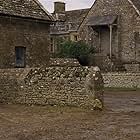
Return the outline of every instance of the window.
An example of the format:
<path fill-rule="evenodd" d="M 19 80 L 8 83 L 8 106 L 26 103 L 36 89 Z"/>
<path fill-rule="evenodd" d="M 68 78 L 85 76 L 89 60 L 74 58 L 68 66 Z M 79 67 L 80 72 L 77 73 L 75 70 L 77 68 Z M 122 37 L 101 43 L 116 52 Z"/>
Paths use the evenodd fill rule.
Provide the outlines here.
<path fill-rule="evenodd" d="M 76 35 L 74 35 L 74 41 L 78 41 L 78 36 Z"/>
<path fill-rule="evenodd" d="M 53 53 L 55 52 L 54 45 L 54 41 L 52 37 L 51 39 L 51 45 L 50 43 L 51 47 L 50 49 L 51 53 Z"/>
<path fill-rule="evenodd" d="M 16 64 L 14 65 L 18 68 L 22 68 L 26 66 L 25 61 L 26 48 L 22 46 L 19 46 L 15 47 Z"/>

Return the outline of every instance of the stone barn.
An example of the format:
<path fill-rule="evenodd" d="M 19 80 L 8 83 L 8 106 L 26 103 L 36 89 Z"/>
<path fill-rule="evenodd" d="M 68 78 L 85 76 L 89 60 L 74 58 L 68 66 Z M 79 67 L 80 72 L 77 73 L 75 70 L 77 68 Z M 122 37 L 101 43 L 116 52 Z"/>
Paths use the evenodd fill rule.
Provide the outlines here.
<path fill-rule="evenodd" d="M 79 28 L 79 35 L 81 35 L 81 40 L 85 40 L 86 42 L 91 44 L 94 48 L 95 53 L 93 58 L 95 63 L 103 69 L 108 71 L 109 70 L 126 70 L 136 66 L 139 68 L 137 68 L 139 71 L 140 55 L 140 0 L 96 0 L 89 11 L 87 15 L 84 19 Z"/>
<path fill-rule="evenodd" d="M 0 68 L 12 68 L 16 67 L 20 68 L 27 67 L 35 67 L 43 65 L 47 65 L 49 57 L 50 37 L 50 24 L 52 23 L 53 19 L 51 15 L 47 12 L 39 2 L 38 0 L 0 0 Z"/>

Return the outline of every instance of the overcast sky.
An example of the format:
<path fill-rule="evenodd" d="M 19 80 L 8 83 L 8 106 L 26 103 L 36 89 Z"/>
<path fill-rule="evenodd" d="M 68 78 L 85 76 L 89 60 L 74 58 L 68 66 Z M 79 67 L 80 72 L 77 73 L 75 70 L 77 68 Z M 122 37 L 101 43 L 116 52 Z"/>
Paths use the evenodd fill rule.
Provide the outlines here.
<path fill-rule="evenodd" d="M 87 8 L 91 7 L 94 1 L 95 0 L 39 0 L 44 6 L 48 11 L 52 13 L 53 11 L 53 2 L 58 1 L 62 1 L 66 3 L 66 10 L 70 10 L 79 9 Z"/>

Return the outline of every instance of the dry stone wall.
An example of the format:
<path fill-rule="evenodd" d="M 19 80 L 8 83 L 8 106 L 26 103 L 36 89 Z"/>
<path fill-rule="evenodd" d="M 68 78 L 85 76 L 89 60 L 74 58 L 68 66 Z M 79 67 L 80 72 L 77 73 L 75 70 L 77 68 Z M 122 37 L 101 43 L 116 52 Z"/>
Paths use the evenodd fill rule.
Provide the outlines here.
<path fill-rule="evenodd" d="M 5 103 L 14 103 L 27 104 L 50 105 L 64 105 L 71 106 L 88 107 L 92 107 L 93 105 L 93 96 L 92 96 L 87 92 L 86 85 L 86 78 L 90 71 L 90 67 L 45 67 L 47 68 L 43 68 L 21 69 L 0 69 L 0 102 Z M 103 75 L 105 86 L 105 87 L 134 88 L 140 88 L 140 73 L 108 73 Z"/>
<path fill-rule="evenodd" d="M 29 73 L 31 69 L 0 69 L 0 102 L 5 102 L 3 103 L 7 102 L 5 103 L 15 102 L 16 99 L 19 95 L 21 91 L 21 88 L 20 88 L 24 83 L 24 79 L 28 73 Z"/>
<path fill-rule="evenodd" d="M 140 88 L 140 73 L 105 73 L 107 74 L 103 74 L 104 81 L 104 85 L 105 87 L 114 88 Z"/>
<path fill-rule="evenodd" d="M 92 105 L 92 101 L 90 97 L 91 97 L 86 91 L 85 85 L 86 77 L 89 72 L 89 68 L 87 67 L 47 67 L 47 68 L 25 69 L 17 69 L 5 70 L 1 70 L 0 75 L 0 81 L 4 81 L 0 83 L 0 101 L 6 103 L 16 103 L 29 104 L 48 105 L 46 104 L 53 105 L 62 105 L 86 107 L 91 107 Z"/>
<path fill-rule="evenodd" d="M 128 72 L 140 72 L 140 64 L 125 64 L 125 68 L 127 71 Z"/>
<path fill-rule="evenodd" d="M 79 68 L 80 64 L 79 61 L 77 59 L 69 58 L 50 58 L 49 65 L 50 66 L 63 66 L 61 67 L 67 66 L 68 68 L 68 66 L 72 67 L 73 66 L 74 67 L 78 66 Z"/>
<path fill-rule="evenodd" d="M 25 83 L 22 88 L 24 93 L 18 98 L 18 102 L 33 104 L 39 104 L 64 105 L 83 106 L 84 106 L 89 103 L 89 97 L 86 92 L 85 87 L 85 82 L 86 76 L 88 73 L 89 69 L 86 67 L 46 67 L 48 68 L 36 69 L 32 70 L 26 77 L 25 79 Z"/>

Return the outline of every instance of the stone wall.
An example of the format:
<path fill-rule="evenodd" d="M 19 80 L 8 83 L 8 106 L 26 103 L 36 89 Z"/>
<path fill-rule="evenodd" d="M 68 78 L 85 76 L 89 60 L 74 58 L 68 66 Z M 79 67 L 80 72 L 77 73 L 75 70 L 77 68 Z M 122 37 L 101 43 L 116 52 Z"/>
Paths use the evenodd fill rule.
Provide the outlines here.
<path fill-rule="evenodd" d="M 63 66 L 61 67 L 66 66 L 68 67 L 69 66 L 73 67 L 72 66 L 74 67 L 79 66 L 80 66 L 80 64 L 78 60 L 77 59 L 69 58 L 50 58 L 49 65 L 50 66 Z"/>
<path fill-rule="evenodd" d="M 29 73 L 31 69 L 0 69 L 0 102 L 15 102 L 16 99 L 19 95 L 21 91 L 21 87 L 24 83 L 24 79 L 28 73 Z"/>
<path fill-rule="evenodd" d="M 3 72 L 4 70 L 1 70 L 0 75 L 0 81 L 4 81 L 0 83 L 0 96 L 1 94 L 0 101 L 3 102 L 17 103 L 30 104 L 36 104 L 47 105 L 45 104 L 54 105 L 62 105 L 83 106 L 91 106 L 90 97 L 86 92 L 85 86 L 86 76 L 89 72 L 89 68 L 87 67 L 46 67 L 48 68 L 30 69 L 32 70 L 26 69 L 16 69 L 6 70 Z"/>
<path fill-rule="evenodd" d="M 60 67 L 56 66 L 58 67 L 52 67 L 28 69 L 0 69 L 0 102 L 5 103 L 17 103 L 24 104 L 53 105 L 66 105 L 71 106 L 90 107 L 92 106 L 93 96 L 92 96 L 86 92 L 86 85 L 85 87 L 87 75 L 89 74 L 90 68 L 88 67 Z M 103 74 L 104 82 L 105 83 L 105 87 L 122 88 L 136 88 L 136 87 L 140 88 L 140 73 L 106 73 L 108 74 Z"/>
<path fill-rule="evenodd" d="M 82 106 L 90 105 L 89 98 L 89 97 L 86 92 L 85 87 L 86 76 L 88 73 L 89 68 L 77 67 L 47 67 L 49 68 L 41 69 L 37 69 L 33 70 L 26 76 L 25 80 L 25 84 L 23 87 L 24 92 L 20 98 L 18 98 L 18 102 L 27 103 L 42 104 L 63 105 Z"/>
<path fill-rule="evenodd" d="M 103 74 L 104 81 L 104 85 L 105 87 L 118 88 L 140 88 L 140 73 L 105 73 L 107 74 Z"/>
<path fill-rule="evenodd" d="M 0 16 L 0 68 L 14 68 L 15 66 L 15 62 L 16 58 L 15 53 L 15 47 L 21 47 L 21 46 L 26 48 L 26 52 L 25 57 L 26 67 L 39 67 L 43 65 L 47 65 L 48 64 L 49 56 L 50 37 L 49 33 L 49 29 L 50 27 L 48 23 L 42 21 L 30 19 L 5 16 Z"/>
<path fill-rule="evenodd" d="M 128 72 L 140 72 L 140 64 L 125 64 L 125 68 L 127 71 Z"/>

